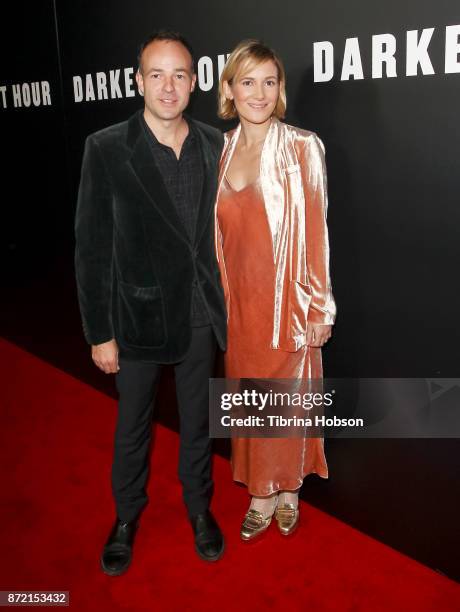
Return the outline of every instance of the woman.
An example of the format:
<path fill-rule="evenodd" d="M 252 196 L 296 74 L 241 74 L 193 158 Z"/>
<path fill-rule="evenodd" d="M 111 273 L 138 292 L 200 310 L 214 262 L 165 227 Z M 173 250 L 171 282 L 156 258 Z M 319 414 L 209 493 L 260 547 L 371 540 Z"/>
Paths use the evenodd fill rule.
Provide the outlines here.
<path fill-rule="evenodd" d="M 219 116 L 225 119 L 238 117 L 240 122 L 236 129 L 226 133 L 221 163 L 216 211 L 216 248 L 228 311 L 228 348 L 225 357 L 226 376 L 230 378 L 317 379 L 322 377 L 321 347 L 329 339 L 335 316 L 335 305 L 329 280 L 329 252 L 326 220 L 327 198 L 324 147 L 316 134 L 281 123 L 286 108 L 285 73 L 281 60 L 274 51 L 254 39 L 240 43 L 231 54 L 222 73 L 219 86 Z M 293 532 L 299 521 L 298 491 L 305 476 L 311 472 L 327 479 L 328 473 L 322 438 L 232 438 L 232 466 L 234 479 L 246 484 L 252 499 L 241 528 L 241 539 L 250 540 L 267 529 L 274 513 L 281 533 L 287 535 Z"/>

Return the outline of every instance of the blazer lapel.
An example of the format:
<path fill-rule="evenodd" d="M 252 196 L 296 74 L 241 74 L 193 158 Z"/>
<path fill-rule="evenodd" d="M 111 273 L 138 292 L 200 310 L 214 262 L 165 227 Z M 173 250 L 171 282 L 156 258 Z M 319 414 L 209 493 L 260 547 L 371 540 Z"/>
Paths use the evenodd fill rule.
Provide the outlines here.
<path fill-rule="evenodd" d="M 198 244 L 207 225 L 208 220 L 214 206 L 214 202 L 216 194 L 216 188 L 218 168 L 219 161 L 211 146 L 199 127 L 195 123 L 196 132 L 198 135 L 201 152 L 203 167 L 203 182 L 195 230 L 195 244 Z"/>
<path fill-rule="evenodd" d="M 241 124 L 237 124 L 239 125 L 231 132 L 227 132 L 224 136 L 225 140 L 224 149 L 224 153 L 220 165 L 218 185 L 218 194 L 220 191 L 222 182 L 227 170 L 234 152 L 236 144 L 238 140 L 240 134 L 241 128 Z"/>
<path fill-rule="evenodd" d="M 164 220 L 178 235 L 183 240 L 189 244 L 189 241 L 186 230 L 180 218 L 175 206 L 170 197 L 160 172 L 155 162 L 154 156 L 142 125 L 140 113 L 136 113 L 131 119 L 131 123 L 129 127 L 128 142 L 132 144 L 133 150 L 129 163 L 138 181 L 144 192 L 152 204 L 160 214 Z"/>
<path fill-rule="evenodd" d="M 284 213 L 285 215 L 285 181 L 284 172 L 281 167 L 282 145 L 284 145 L 281 136 L 283 125 L 277 118 L 273 117 L 272 121 L 267 133 L 261 154 L 260 169 L 261 184 L 266 212 L 272 238 L 272 245 L 274 262 L 276 262 L 282 232 Z"/>
<path fill-rule="evenodd" d="M 260 175 L 262 191 L 264 196 L 264 203 L 272 240 L 273 258 L 276 262 L 284 213 L 284 179 L 281 175 L 279 155 L 280 141 L 280 133 L 283 124 L 277 119 L 273 118 L 265 139 L 261 153 L 260 166 Z M 233 131 L 228 134 L 220 169 L 218 189 L 219 194 L 222 182 L 232 159 L 241 131 L 241 123 Z"/>

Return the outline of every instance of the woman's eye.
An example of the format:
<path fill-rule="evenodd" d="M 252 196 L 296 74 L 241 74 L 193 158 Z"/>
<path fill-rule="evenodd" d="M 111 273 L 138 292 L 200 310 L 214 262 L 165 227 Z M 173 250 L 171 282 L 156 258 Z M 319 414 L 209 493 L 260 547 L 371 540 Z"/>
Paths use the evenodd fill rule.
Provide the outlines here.
<path fill-rule="evenodd" d="M 273 80 L 269 80 L 265 83 L 270 86 L 273 86 L 277 83 Z"/>
<path fill-rule="evenodd" d="M 242 82 L 244 86 L 246 86 L 252 84 L 252 82 L 250 81 L 244 81 Z"/>

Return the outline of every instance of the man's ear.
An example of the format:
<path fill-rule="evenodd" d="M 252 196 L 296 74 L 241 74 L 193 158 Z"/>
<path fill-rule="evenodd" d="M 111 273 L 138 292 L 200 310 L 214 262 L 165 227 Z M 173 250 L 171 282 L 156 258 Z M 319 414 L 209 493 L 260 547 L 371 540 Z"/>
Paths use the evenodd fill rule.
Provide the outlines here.
<path fill-rule="evenodd" d="M 139 93 L 142 95 L 144 95 L 144 90 L 143 79 L 142 75 L 138 69 L 135 76 L 138 87 Z"/>
<path fill-rule="evenodd" d="M 196 73 L 195 72 L 192 76 L 190 92 L 193 92 L 195 89 L 197 77 Z"/>

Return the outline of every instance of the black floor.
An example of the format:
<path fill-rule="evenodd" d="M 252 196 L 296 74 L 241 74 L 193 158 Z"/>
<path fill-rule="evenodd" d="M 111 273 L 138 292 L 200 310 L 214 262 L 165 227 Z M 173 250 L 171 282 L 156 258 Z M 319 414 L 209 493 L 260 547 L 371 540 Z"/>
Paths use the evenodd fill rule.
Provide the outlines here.
<path fill-rule="evenodd" d="M 458 523 L 460 468 L 460 440 L 410 440 L 397 439 L 393 440 L 326 440 L 326 451 L 330 474 L 328 482 L 311 475 L 303 485 L 302 497 L 310 503 L 365 533 L 460 582 L 460 562 L 459 557 L 460 531 Z M 92 364 L 88 347 L 83 339 L 76 298 L 71 257 L 68 253 L 61 256 L 57 265 L 53 256 L 19 261 L 12 252 L 5 264 L 0 320 L 0 335 L 51 364 L 115 398 L 114 378 L 100 373 Z M 159 393 L 156 411 L 158 421 L 177 432 L 178 425 L 171 370 L 166 368 Z M 229 457 L 228 441 L 219 441 L 215 446 L 217 453 Z"/>

